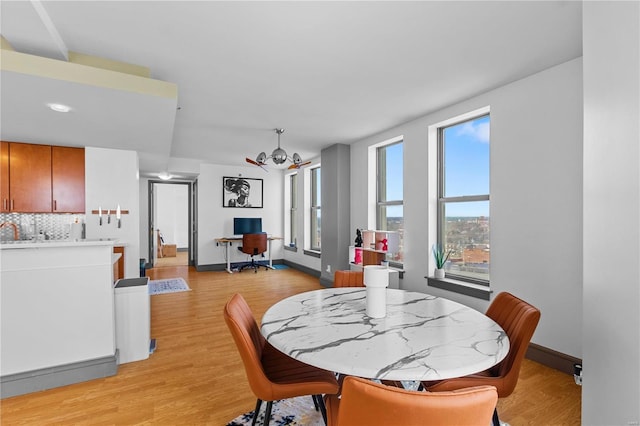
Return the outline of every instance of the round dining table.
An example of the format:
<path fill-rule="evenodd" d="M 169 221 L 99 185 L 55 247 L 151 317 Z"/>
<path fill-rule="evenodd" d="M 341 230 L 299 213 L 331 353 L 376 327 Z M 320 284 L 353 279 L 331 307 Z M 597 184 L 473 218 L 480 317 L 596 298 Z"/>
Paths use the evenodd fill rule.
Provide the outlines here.
<path fill-rule="evenodd" d="M 366 314 L 366 288 L 328 288 L 298 294 L 279 301 L 268 309 L 261 320 L 261 332 L 271 346 L 304 363 L 338 373 L 373 379 L 402 381 L 437 380 L 459 377 L 483 371 L 499 363 L 508 353 L 509 341 L 505 331 L 491 319 L 482 313 L 454 301 L 422 293 L 395 289 L 386 289 L 386 317 L 373 319 Z"/>

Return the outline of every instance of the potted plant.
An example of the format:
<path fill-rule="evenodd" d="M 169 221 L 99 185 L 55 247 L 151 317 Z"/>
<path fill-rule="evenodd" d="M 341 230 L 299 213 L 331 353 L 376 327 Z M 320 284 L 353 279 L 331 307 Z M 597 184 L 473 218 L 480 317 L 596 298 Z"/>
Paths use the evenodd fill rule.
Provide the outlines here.
<path fill-rule="evenodd" d="M 434 244 L 432 248 L 433 255 L 435 260 L 436 268 L 434 272 L 434 277 L 440 279 L 445 278 L 445 272 L 443 268 L 447 261 L 452 251 L 451 249 L 446 252 L 440 245 Z"/>

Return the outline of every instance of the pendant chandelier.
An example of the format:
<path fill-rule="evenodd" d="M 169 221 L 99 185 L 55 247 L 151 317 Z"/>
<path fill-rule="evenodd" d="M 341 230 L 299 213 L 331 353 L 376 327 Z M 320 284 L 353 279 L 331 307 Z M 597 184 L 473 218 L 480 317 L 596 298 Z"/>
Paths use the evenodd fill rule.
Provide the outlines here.
<path fill-rule="evenodd" d="M 285 150 L 280 147 L 280 136 L 286 130 L 282 128 L 276 128 L 274 130 L 278 136 L 278 145 L 268 157 L 265 152 L 261 152 L 254 160 L 246 156 L 246 162 L 261 167 L 266 171 L 265 166 L 270 158 L 276 165 L 280 165 L 288 161 L 292 163 L 287 169 L 297 169 L 305 165 L 310 164 L 310 162 L 305 162 L 303 163 L 301 158 L 296 152 L 292 156 L 288 156 Z"/>

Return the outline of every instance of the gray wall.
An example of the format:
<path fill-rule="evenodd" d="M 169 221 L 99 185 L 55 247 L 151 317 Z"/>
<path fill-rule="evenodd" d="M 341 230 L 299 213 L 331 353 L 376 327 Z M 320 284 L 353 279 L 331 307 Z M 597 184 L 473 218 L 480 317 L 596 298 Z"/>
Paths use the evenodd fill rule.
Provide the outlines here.
<path fill-rule="evenodd" d="M 369 201 L 363 188 L 367 188 L 367 158 L 369 146 L 402 135 L 404 140 L 405 276 L 401 283 L 402 288 L 446 297 L 483 311 L 487 308 L 488 302 L 427 286 L 426 277 L 433 269 L 430 247 L 435 241 L 435 216 L 429 214 L 436 197 L 435 188 L 426 184 L 433 181 L 432 173 L 436 168 L 435 149 L 429 138 L 429 127 L 456 116 L 488 106 L 491 110 L 491 287 L 494 292 L 509 291 L 538 307 L 543 313 L 532 342 L 580 359 L 582 353 L 581 329 L 582 303 L 582 64 L 578 58 L 405 124 L 352 145 L 351 161 L 352 187 L 351 224 L 367 224 Z"/>
<path fill-rule="evenodd" d="M 321 263 L 321 282 L 325 284 L 333 283 L 333 274 L 334 270 L 349 269 L 348 249 L 351 239 L 349 218 L 350 214 L 350 146 L 341 144 L 336 144 L 322 150 L 321 155 L 322 166 L 321 177 L 322 186 L 321 191 L 322 222 L 321 235 L 322 252 Z"/>
<path fill-rule="evenodd" d="M 640 421 L 640 177 L 640 119 L 640 2 L 583 2 L 584 83 L 584 261 L 583 384 L 582 423 L 586 425 L 637 425 Z"/>

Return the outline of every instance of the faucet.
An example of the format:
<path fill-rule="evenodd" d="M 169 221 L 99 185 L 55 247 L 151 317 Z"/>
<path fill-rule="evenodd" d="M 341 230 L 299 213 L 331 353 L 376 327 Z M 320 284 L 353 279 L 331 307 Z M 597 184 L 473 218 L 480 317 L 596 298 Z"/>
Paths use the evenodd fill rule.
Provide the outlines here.
<path fill-rule="evenodd" d="M 13 227 L 14 239 L 15 241 L 19 240 L 19 231 L 18 227 L 15 223 L 9 222 L 2 222 L 4 223 L 0 224 L 0 229 L 1 229 L 6 226 L 11 226 Z"/>

